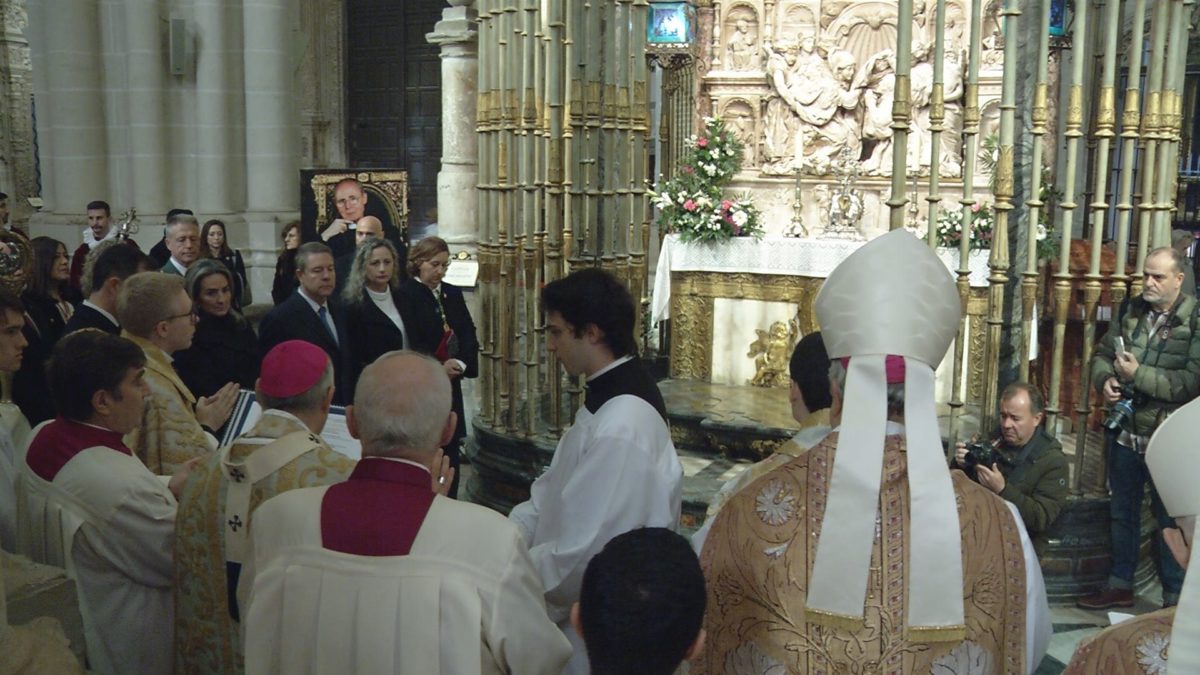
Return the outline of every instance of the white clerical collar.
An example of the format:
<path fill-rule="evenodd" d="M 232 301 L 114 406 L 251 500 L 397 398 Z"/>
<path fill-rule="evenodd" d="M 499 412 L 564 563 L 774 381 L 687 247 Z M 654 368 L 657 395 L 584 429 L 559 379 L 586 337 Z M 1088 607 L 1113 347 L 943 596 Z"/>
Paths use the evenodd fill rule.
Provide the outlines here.
<path fill-rule="evenodd" d="M 420 468 L 432 476 L 432 473 L 428 466 L 418 463 L 418 462 L 402 458 L 378 456 L 374 455 L 364 456 L 364 460 L 368 457 L 376 459 L 405 464 Z"/>
<path fill-rule="evenodd" d="M 187 267 L 185 266 L 172 256 L 169 259 L 169 263 L 173 265 L 180 273 L 182 275 L 186 275 L 187 271 Z"/>
<path fill-rule="evenodd" d="M 325 306 L 325 303 L 319 303 L 307 294 L 303 287 L 301 285 L 297 290 L 300 295 L 307 303 L 311 307 L 314 312 L 319 312 L 320 308 Z"/>
<path fill-rule="evenodd" d="M 600 376 L 616 368 L 633 359 L 633 355 L 626 355 L 615 360 L 587 377 L 587 381 L 591 381 Z"/>
<path fill-rule="evenodd" d="M 86 306 L 98 312 L 107 319 L 115 326 L 119 326 L 119 323 L 115 316 L 114 316 L 106 310 L 87 299 L 82 302 L 82 306 Z"/>

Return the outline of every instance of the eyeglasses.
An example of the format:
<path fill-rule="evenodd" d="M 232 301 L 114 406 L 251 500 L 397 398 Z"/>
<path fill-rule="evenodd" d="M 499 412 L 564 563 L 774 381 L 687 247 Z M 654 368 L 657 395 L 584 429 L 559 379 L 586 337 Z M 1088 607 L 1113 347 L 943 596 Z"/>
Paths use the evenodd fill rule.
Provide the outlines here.
<path fill-rule="evenodd" d="M 187 313 L 174 315 L 166 317 L 162 321 L 169 322 L 178 319 L 188 317 L 192 323 L 196 323 L 200 319 L 194 308 Z"/>

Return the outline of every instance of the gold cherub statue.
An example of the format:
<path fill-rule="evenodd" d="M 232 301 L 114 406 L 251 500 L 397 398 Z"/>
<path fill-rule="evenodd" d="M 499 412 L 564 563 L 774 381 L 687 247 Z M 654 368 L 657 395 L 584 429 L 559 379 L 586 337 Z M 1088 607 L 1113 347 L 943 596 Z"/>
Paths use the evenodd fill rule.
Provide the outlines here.
<path fill-rule="evenodd" d="M 747 356 L 754 359 L 756 373 L 747 383 L 753 386 L 766 387 L 786 387 L 789 382 L 789 364 L 792 352 L 799 336 L 799 320 L 794 317 L 790 322 L 776 321 L 771 324 L 768 330 L 755 329 L 758 337 L 750 346 Z"/>

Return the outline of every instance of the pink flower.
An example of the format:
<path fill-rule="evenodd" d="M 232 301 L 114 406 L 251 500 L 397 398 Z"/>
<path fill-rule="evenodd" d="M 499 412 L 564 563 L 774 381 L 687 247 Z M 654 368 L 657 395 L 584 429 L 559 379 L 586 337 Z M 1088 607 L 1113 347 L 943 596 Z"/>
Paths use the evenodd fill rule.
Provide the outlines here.
<path fill-rule="evenodd" d="M 686 166 L 682 167 L 682 172 L 686 174 L 690 174 L 694 172 L 693 168 L 690 166 Z"/>
<path fill-rule="evenodd" d="M 730 210 L 732 206 L 732 202 L 729 200 L 723 200 L 721 204 L 721 208 L 726 211 Z"/>
<path fill-rule="evenodd" d="M 974 214 L 979 212 L 981 208 L 981 204 L 979 203 L 975 203 L 971 206 L 971 210 Z"/>
<path fill-rule="evenodd" d="M 701 148 L 706 148 L 708 145 L 708 139 L 705 137 L 700 137 L 697 141 L 697 146 Z"/>
<path fill-rule="evenodd" d="M 695 211 L 697 207 L 695 201 L 691 199 L 687 199 L 683 204 L 683 208 L 688 211 Z"/>

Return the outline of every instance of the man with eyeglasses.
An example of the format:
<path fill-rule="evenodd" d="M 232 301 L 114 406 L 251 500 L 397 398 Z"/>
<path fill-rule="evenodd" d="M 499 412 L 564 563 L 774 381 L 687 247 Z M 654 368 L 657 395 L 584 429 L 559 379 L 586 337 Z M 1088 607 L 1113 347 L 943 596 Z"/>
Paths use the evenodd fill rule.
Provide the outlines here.
<path fill-rule="evenodd" d="M 126 445 L 157 475 L 172 475 L 190 461 L 218 448 L 214 430 L 227 422 L 238 392 L 237 383 L 228 383 L 212 396 L 196 398 L 175 372 L 171 355 L 190 346 L 195 330 L 196 317 L 191 300 L 184 289 L 183 278 L 175 275 L 148 272 L 133 275 L 123 284 L 118 300 L 117 311 L 123 334 L 144 350 L 146 358 L 145 380 L 150 392 L 141 424 L 124 437 Z"/>

